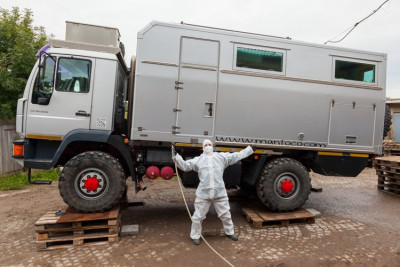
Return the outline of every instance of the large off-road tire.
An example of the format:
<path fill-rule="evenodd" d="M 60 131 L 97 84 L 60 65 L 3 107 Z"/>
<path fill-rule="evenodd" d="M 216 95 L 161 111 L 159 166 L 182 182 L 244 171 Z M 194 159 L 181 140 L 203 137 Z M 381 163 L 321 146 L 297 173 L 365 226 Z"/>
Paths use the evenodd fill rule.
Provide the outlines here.
<path fill-rule="evenodd" d="M 256 186 L 257 195 L 262 203 L 273 211 L 290 211 L 302 206 L 308 198 L 311 190 L 311 184 L 309 174 L 305 167 L 299 162 L 290 158 L 276 158 L 267 163 L 264 167 L 257 181 Z"/>
<path fill-rule="evenodd" d="M 118 160 L 107 153 L 95 151 L 81 153 L 68 161 L 60 175 L 59 182 L 59 190 L 64 202 L 77 211 L 89 213 L 92 212 L 102 212 L 111 209 L 120 199 L 126 187 L 126 178 L 122 167 Z"/>
<path fill-rule="evenodd" d="M 390 130 L 392 122 L 392 118 L 390 106 L 387 104 L 386 103 L 385 110 L 384 125 L 383 138 L 385 138 L 388 134 Z"/>

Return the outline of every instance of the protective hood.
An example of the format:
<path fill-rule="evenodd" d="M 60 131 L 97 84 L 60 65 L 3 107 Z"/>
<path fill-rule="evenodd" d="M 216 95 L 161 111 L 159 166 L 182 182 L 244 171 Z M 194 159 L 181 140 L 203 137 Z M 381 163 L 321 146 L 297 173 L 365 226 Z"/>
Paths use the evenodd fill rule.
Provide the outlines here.
<path fill-rule="evenodd" d="M 203 145 L 203 153 L 207 155 L 211 155 L 213 152 L 213 145 L 211 141 L 207 139 L 206 138 L 203 142 L 202 147 Z"/>

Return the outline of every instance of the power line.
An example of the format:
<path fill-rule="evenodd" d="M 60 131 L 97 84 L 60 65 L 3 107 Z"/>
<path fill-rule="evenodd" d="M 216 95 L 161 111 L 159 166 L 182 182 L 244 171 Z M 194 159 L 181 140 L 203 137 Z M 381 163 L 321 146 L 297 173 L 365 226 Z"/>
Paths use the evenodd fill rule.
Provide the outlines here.
<path fill-rule="evenodd" d="M 367 16 L 358 22 L 346 33 L 344 37 L 337 41 L 332 41 L 330 40 L 325 42 L 324 44 L 331 43 L 336 43 L 340 42 L 346 38 L 358 25 L 370 17 L 378 11 L 382 6 L 386 4 L 389 0 L 385 0 L 380 6 Z M 334 37 L 335 38 L 338 36 Z M 339 35 L 341 35 L 340 33 Z"/>

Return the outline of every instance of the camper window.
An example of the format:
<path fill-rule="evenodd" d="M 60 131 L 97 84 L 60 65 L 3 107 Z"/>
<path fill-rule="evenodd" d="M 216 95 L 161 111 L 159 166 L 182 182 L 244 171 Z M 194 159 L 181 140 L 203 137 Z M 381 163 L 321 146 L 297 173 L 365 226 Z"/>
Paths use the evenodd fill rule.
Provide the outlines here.
<path fill-rule="evenodd" d="M 266 71 L 277 72 L 283 72 L 284 53 L 283 52 L 264 50 L 245 47 L 237 46 L 236 49 L 236 67 L 243 68 L 247 68 Z"/>
<path fill-rule="evenodd" d="M 375 74 L 376 66 L 373 64 L 362 63 L 358 62 L 354 62 L 339 60 L 335 60 L 335 79 L 342 79 L 355 81 L 371 83 L 375 83 Z"/>

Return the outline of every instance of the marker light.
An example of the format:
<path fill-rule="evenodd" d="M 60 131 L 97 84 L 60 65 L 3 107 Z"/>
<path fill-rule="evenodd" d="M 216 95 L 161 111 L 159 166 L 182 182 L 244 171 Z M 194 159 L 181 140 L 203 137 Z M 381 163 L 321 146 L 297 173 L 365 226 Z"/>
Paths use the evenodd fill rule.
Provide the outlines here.
<path fill-rule="evenodd" d="M 24 148 L 23 144 L 13 144 L 13 156 L 18 157 L 23 157 L 24 155 Z"/>

